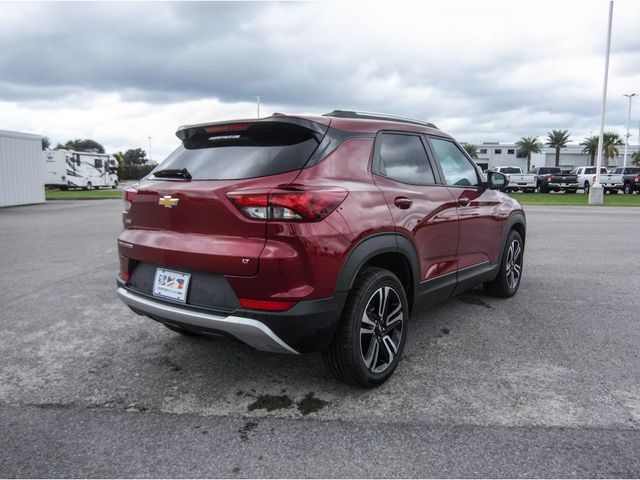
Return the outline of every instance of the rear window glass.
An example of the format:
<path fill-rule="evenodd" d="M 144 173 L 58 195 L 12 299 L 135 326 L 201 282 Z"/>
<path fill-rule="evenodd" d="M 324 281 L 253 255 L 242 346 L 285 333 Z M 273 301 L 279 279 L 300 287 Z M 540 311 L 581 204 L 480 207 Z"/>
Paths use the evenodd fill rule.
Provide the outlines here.
<path fill-rule="evenodd" d="M 239 125 L 244 128 L 217 131 L 208 134 L 204 128 L 184 141 L 182 146 L 177 149 L 153 171 L 175 169 L 187 169 L 193 180 L 229 180 L 253 178 L 277 174 L 302 168 L 315 150 L 318 144 L 313 132 L 300 126 L 277 122 L 262 122 L 258 123 Z"/>
<path fill-rule="evenodd" d="M 558 167 L 541 167 L 538 173 L 541 174 L 552 174 L 561 173 L 561 169 Z"/>
<path fill-rule="evenodd" d="M 500 169 L 500 173 L 511 174 L 517 174 L 521 173 L 521 170 L 519 168 L 513 167 L 505 167 Z"/>

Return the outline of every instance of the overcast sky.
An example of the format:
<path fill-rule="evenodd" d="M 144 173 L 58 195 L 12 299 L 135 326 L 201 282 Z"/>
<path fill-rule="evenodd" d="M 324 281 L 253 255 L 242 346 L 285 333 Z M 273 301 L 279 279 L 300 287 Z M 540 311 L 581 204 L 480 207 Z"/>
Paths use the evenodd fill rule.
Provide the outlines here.
<path fill-rule="evenodd" d="M 0 129 L 31 132 L 49 136 L 54 144 L 73 138 L 94 138 L 112 152 L 137 147 L 148 148 L 148 137 L 152 136 L 152 158 L 159 161 L 178 145 L 174 130 L 183 124 L 256 116 L 255 95 L 264 95 L 262 112 L 323 113 L 336 108 L 384 112 L 430 120 L 462 142 L 514 141 L 524 135 L 544 136 L 549 129 L 569 129 L 576 143 L 599 128 L 608 2 L 455 2 L 425 3 L 20 3 L 0 3 Z M 622 93 L 640 92 L 640 2 L 617 1 L 615 1 L 606 128 L 624 134 L 628 104 Z M 632 144 L 637 142 L 640 117 L 640 100 L 636 100 L 632 120 Z"/>

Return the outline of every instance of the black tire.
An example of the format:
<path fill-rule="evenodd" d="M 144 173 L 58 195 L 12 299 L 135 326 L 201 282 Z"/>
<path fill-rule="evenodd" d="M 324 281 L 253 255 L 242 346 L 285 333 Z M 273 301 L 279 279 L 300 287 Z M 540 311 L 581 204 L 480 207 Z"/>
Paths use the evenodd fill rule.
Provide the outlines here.
<path fill-rule="evenodd" d="M 584 192 L 585 194 L 589 194 L 590 189 L 590 185 L 588 181 L 585 181 L 584 186 Z"/>
<path fill-rule="evenodd" d="M 89 191 L 93 189 L 92 183 L 90 182 L 88 182 L 84 188 L 83 186 L 83 190 L 85 190 Z"/>
<path fill-rule="evenodd" d="M 485 291 L 489 294 L 497 297 L 508 298 L 516 294 L 521 282 L 523 267 L 524 245 L 521 235 L 515 230 L 511 230 L 508 236 L 502 256 L 500 267 L 496 277 L 493 281 L 484 283 Z M 511 263 L 511 256 L 515 254 L 515 261 Z M 515 270 L 515 264 L 520 268 Z M 515 283 L 511 282 L 515 278 Z M 519 252 L 517 247 L 519 244 Z"/>
<path fill-rule="evenodd" d="M 539 185 L 539 192 L 542 193 L 549 193 L 550 191 L 549 187 L 544 185 L 545 184 L 541 183 Z"/>
<path fill-rule="evenodd" d="M 193 331 L 189 330 L 176 326 L 167 324 L 163 324 L 166 328 L 174 332 L 187 336 L 199 336 L 201 335 Z"/>
<path fill-rule="evenodd" d="M 116 181 L 115 180 L 111 187 L 112 189 L 116 189 L 118 186 L 118 182 Z"/>
<path fill-rule="evenodd" d="M 633 189 L 632 189 L 630 184 L 625 184 L 623 188 L 623 193 L 626 194 L 631 194 L 633 193 Z"/>
<path fill-rule="evenodd" d="M 369 267 L 360 272 L 348 296 L 335 337 L 323 355 L 326 364 L 335 377 L 341 381 L 354 386 L 370 388 L 380 385 L 392 375 L 402 356 L 407 334 L 407 325 L 409 317 L 408 303 L 404 289 L 397 277 L 389 271 L 381 268 Z M 385 306 L 380 316 L 381 303 Z"/>

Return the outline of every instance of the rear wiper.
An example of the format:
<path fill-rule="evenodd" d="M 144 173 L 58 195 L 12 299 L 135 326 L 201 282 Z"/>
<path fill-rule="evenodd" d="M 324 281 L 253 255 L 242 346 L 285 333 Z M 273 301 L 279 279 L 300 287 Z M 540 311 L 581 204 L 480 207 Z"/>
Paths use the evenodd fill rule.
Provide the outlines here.
<path fill-rule="evenodd" d="M 181 169 L 166 169 L 157 171 L 152 174 L 158 178 L 180 178 L 188 180 L 192 179 L 191 175 L 185 167 Z"/>

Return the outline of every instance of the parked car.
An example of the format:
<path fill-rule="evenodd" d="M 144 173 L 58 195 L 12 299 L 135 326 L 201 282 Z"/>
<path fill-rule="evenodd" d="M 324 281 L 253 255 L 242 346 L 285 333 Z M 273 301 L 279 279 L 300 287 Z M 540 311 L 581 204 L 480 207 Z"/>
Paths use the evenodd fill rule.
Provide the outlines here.
<path fill-rule="evenodd" d="M 591 185 L 595 184 L 596 178 L 596 167 L 592 166 L 582 166 L 574 169 L 572 173 L 577 175 L 577 181 L 579 188 L 583 188 L 585 193 L 589 193 Z M 601 167 L 601 178 L 608 174 L 606 167 Z"/>
<path fill-rule="evenodd" d="M 622 179 L 623 187 L 623 191 L 625 194 L 629 194 L 640 191 L 640 167 L 626 167 Z"/>
<path fill-rule="evenodd" d="M 401 360 L 411 317 L 422 306 L 430 305 L 481 283 L 492 296 L 509 297 L 516 293 L 522 278 L 526 228 L 525 216 L 520 204 L 499 190 L 508 185 L 504 175 L 490 171 L 485 182 L 478 167 L 454 139 L 431 124 L 408 119 L 338 110 L 322 116 L 295 116 L 275 114 L 269 118 L 183 126 L 176 132 L 183 144 L 138 184 L 124 191 L 123 229 L 118 238 L 119 262 L 118 295 L 134 312 L 147 316 L 180 333 L 226 335 L 261 350 L 284 353 L 321 352 L 333 375 L 350 384 L 371 388 L 387 380 Z"/>
<path fill-rule="evenodd" d="M 527 192 L 534 192 L 537 186 L 536 183 L 536 179 L 534 174 L 530 174 L 524 173 L 520 167 L 514 166 L 499 166 L 491 169 L 488 171 L 493 171 L 505 174 L 509 182 L 509 186 L 505 188 L 508 191 L 516 191 L 521 190 Z"/>
<path fill-rule="evenodd" d="M 562 173 L 561 167 L 533 167 L 529 173 L 535 174 L 537 188 L 540 193 L 544 193 L 563 191 L 566 193 L 576 193 L 578 186 L 578 179 L 576 174 L 568 174 Z"/>

